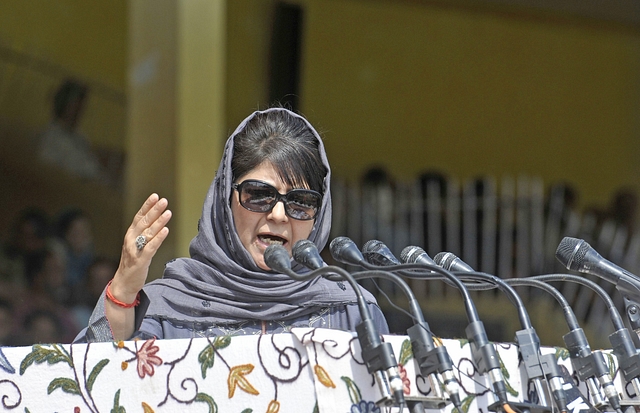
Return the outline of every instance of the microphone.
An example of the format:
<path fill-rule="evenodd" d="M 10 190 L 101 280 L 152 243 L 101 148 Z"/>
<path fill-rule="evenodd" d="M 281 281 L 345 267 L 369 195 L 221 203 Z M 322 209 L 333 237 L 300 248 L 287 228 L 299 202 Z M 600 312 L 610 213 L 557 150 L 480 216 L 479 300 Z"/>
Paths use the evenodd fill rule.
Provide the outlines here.
<path fill-rule="evenodd" d="M 401 252 L 400 256 L 402 262 L 407 263 L 414 263 L 430 265 L 434 266 L 438 265 L 434 261 L 422 248 L 415 246 L 406 246 Z"/>
<path fill-rule="evenodd" d="M 434 258 L 436 264 L 450 271 L 455 272 L 476 272 L 473 268 L 459 258 L 454 254 L 450 252 L 439 252 Z"/>
<path fill-rule="evenodd" d="M 292 249 L 292 256 L 295 261 L 312 270 L 318 269 L 323 267 L 326 265 L 321 257 L 316 245 L 311 241 L 307 239 L 302 240 L 298 240 L 294 245 Z"/>
<path fill-rule="evenodd" d="M 292 250 L 300 260 L 301 264 L 305 263 L 318 268 L 307 274 L 301 275 L 292 271 L 288 253 L 284 247 L 280 245 L 272 244 L 265 250 L 264 257 L 265 262 L 270 268 L 283 273 L 297 280 L 314 278 L 321 274 L 332 272 L 337 273 L 350 284 L 354 291 L 358 300 L 362 322 L 356 326 L 356 334 L 361 347 L 361 354 L 366 365 L 369 373 L 373 375 L 383 398 L 388 400 L 392 396 L 396 403 L 402 408 L 405 404 L 402 379 L 400 375 L 397 362 L 391 344 L 387 342 L 383 343 L 372 318 L 369 309 L 359 286 L 353 277 L 344 269 L 333 266 L 325 266 L 314 244 L 307 240 L 297 241 Z"/>
<path fill-rule="evenodd" d="M 640 292 L 640 278 L 604 258 L 599 254 L 584 240 L 569 237 L 565 237 L 560 243 L 556 251 L 556 257 L 567 269 L 589 274 L 596 276 L 614 284 L 624 298 L 626 314 L 631 326 L 640 338 Z"/>
<path fill-rule="evenodd" d="M 401 264 L 388 247 L 382 242 L 378 240 L 369 240 L 363 245 L 362 254 L 365 261 L 377 266 L 386 266 L 399 265 Z"/>

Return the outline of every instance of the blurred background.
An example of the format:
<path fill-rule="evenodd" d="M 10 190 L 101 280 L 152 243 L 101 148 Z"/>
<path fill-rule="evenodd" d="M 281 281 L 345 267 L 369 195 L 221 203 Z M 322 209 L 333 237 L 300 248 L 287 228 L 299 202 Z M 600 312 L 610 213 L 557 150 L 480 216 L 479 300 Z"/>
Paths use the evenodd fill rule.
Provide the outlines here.
<path fill-rule="evenodd" d="M 105 2 L 4 0 L 0 5 L 0 232 L 3 250 L 0 260 L 0 321 L 4 318 L 2 345 L 71 340 L 83 324 L 118 261 L 122 238 L 136 210 L 152 191 L 168 198 L 172 209 L 171 234 L 152 264 L 150 278 L 160 277 L 166 260 L 188 254 L 188 243 L 196 232 L 202 201 L 218 164 L 225 139 L 246 115 L 280 101 L 303 114 L 322 132 L 333 170 L 334 236 L 347 235 L 361 245 L 369 239 L 382 239 L 398 257 L 406 245 L 419 245 L 432 256 L 443 250 L 453 252 L 477 269 L 506 278 L 563 271 L 553 254 L 563 235 L 585 238 L 603 255 L 632 272 L 640 272 L 640 236 L 636 223 L 640 161 L 640 4 L 634 0 L 290 0 L 117 0 Z M 458 293 L 436 283 L 412 282 L 433 331 L 444 337 L 462 336 L 466 320 Z M 608 347 L 609 323 L 602 303 L 587 289 L 557 284 L 572 303 L 594 346 Z M 516 310 L 499 294 L 481 291 L 474 296 L 492 340 L 511 341 L 519 328 Z M 520 289 L 544 345 L 561 345 L 566 326 L 556 304 L 541 293 Z M 399 333 L 410 322 L 370 284 Z M 390 285 L 379 286 L 400 307 L 404 300 Z"/>

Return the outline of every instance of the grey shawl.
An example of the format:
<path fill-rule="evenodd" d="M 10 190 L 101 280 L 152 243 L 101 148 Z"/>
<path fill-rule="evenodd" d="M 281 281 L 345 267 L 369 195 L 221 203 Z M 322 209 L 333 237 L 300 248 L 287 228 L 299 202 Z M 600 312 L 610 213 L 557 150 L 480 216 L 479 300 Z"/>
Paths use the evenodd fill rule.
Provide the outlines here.
<path fill-rule="evenodd" d="M 227 140 L 220 166 L 206 196 L 199 224 L 199 231 L 190 244 L 190 258 L 180 258 L 167 263 L 163 278 L 149 283 L 143 288 L 151 301 L 145 317 L 170 319 L 179 322 L 192 322 L 209 323 L 221 325 L 235 323 L 241 320 L 284 320 L 297 318 L 314 312 L 323 307 L 356 303 L 355 295 L 349 286 L 344 290 L 334 282 L 319 277 L 305 282 L 295 281 L 286 275 L 265 271 L 258 267 L 242 244 L 236 232 L 229 201 L 231 192 L 232 178 L 231 162 L 233 154 L 234 139 L 250 119 L 260 112 L 255 112 L 240 124 L 236 130 Z M 321 251 L 328 241 L 331 222 L 330 168 L 321 138 L 312 126 L 304 119 L 316 136 L 323 161 L 328 171 L 324 181 L 324 196 L 322 205 L 309 238 Z M 298 273 L 308 271 L 295 262 L 293 268 Z M 372 295 L 364 291 L 367 301 L 376 302 Z M 273 108 L 266 111 L 287 109 Z"/>

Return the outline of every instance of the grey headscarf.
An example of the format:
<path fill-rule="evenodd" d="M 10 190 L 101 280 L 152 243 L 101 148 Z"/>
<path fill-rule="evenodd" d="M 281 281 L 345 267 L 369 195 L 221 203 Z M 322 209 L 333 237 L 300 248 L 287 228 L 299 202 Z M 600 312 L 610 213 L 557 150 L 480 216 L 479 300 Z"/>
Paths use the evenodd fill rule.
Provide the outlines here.
<path fill-rule="evenodd" d="M 273 108 L 260 112 L 255 112 L 244 120 L 227 140 L 220 166 L 206 196 L 199 224 L 199 231 L 190 244 L 190 258 L 179 258 L 166 264 L 163 278 L 147 284 L 144 289 L 151 301 L 145 316 L 170 319 L 179 322 L 199 322 L 223 325 L 245 320 L 281 320 L 292 319 L 315 312 L 322 307 L 356 303 L 355 295 L 349 286 L 341 288 L 337 283 L 319 277 L 305 282 L 296 281 L 285 275 L 266 271 L 258 267 L 239 239 L 234 225 L 230 202 L 233 181 L 231 165 L 235 138 L 256 114 L 274 111 L 284 111 L 303 120 L 317 138 L 322 160 L 328 171 L 324 179 L 324 195 L 322 205 L 308 239 L 315 243 L 319 250 L 323 249 L 328 240 L 331 222 L 330 169 L 322 141 L 315 129 L 301 116 L 282 108 Z M 292 269 L 300 273 L 308 271 L 296 263 Z M 365 296 L 368 302 L 375 302 L 373 296 L 365 290 Z"/>

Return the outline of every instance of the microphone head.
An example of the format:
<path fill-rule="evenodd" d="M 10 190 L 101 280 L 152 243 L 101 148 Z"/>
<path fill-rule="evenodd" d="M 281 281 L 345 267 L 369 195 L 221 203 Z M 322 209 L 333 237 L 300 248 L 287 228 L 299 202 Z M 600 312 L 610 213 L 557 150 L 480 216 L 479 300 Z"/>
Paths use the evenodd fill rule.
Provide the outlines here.
<path fill-rule="evenodd" d="M 475 270 L 470 266 L 454 254 L 450 252 L 439 252 L 434 258 L 435 263 L 439 266 L 446 270 L 456 272 L 475 272 Z"/>
<path fill-rule="evenodd" d="M 292 255 L 294 260 L 299 263 L 312 270 L 323 267 L 324 263 L 316 246 L 313 242 L 307 239 L 302 240 L 298 240 L 294 245 L 292 249 Z"/>
<path fill-rule="evenodd" d="M 362 254 L 364 258 L 368 263 L 379 266 L 388 266 L 401 264 L 386 245 L 382 241 L 376 240 L 369 240 L 364 245 L 362 249 Z"/>
<path fill-rule="evenodd" d="M 422 258 L 428 255 L 426 251 L 419 247 L 414 245 L 410 245 L 404 248 L 400 253 L 400 260 L 406 264 L 412 264 L 416 262 Z M 435 264 L 434 262 L 430 264 Z"/>
<path fill-rule="evenodd" d="M 341 236 L 333 239 L 330 244 L 330 252 L 333 259 L 344 264 L 359 265 L 364 259 L 356 244 L 348 237 Z"/>
<path fill-rule="evenodd" d="M 555 256 L 568 270 L 581 271 L 585 268 L 585 259 L 588 253 L 595 253 L 595 251 L 585 240 L 569 237 L 564 237 L 557 248 Z"/>
<path fill-rule="evenodd" d="M 282 245 L 272 244 L 266 248 L 264 255 L 264 260 L 266 265 L 273 270 L 279 272 L 286 274 L 286 273 L 291 272 L 291 265 L 290 258 L 288 252 Z"/>
<path fill-rule="evenodd" d="M 379 251 L 385 247 L 384 243 L 381 241 L 373 239 L 368 241 L 364 244 L 362 248 L 362 252 L 375 252 Z"/>

